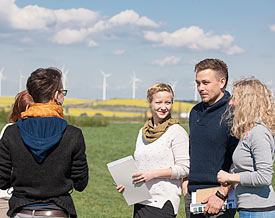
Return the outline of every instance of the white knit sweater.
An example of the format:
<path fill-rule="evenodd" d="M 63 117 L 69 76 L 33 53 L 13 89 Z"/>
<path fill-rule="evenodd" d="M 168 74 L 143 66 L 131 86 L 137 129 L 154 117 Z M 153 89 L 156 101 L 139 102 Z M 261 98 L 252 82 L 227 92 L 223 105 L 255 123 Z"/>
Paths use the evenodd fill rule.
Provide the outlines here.
<path fill-rule="evenodd" d="M 152 197 L 151 199 L 139 203 L 142 204 L 162 208 L 166 201 L 170 200 L 174 208 L 175 215 L 177 213 L 179 208 L 181 195 L 182 191 L 181 186 L 182 181 L 181 178 L 187 177 L 189 173 L 189 138 L 187 132 L 178 124 L 174 124 L 168 128 L 168 130 L 157 140 L 151 143 L 146 142 L 142 135 L 142 128 L 139 132 L 136 144 L 136 149 L 134 155 L 139 171 L 144 171 L 160 169 L 171 168 L 172 170 L 172 174 L 171 178 L 165 178 L 153 179 L 145 183 Z"/>

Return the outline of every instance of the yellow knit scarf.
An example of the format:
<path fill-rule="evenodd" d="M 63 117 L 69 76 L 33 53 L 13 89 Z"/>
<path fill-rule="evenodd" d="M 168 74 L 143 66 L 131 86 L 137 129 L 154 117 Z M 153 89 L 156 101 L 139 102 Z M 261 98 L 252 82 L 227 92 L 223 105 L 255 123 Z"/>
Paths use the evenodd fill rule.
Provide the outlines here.
<path fill-rule="evenodd" d="M 49 103 L 36 103 L 27 109 L 27 111 L 21 113 L 21 118 L 25 119 L 29 117 L 58 117 L 63 119 L 64 118 L 62 106 L 55 104 L 57 103 L 51 102 L 47 102 Z"/>
<path fill-rule="evenodd" d="M 171 115 L 168 115 L 166 119 L 165 119 L 160 123 L 156 126 L 154 128 L 153 119 L 154 118 L 149 119 L 146 121 L 142 130 L 142 134 L 144 139 L 149 143 L 151 143 L 158 139 L 161 136 L 166 132 L 168 128 L 174 124 L 179 124 L 179 121 L 176 119 L 171 118 Z"/>

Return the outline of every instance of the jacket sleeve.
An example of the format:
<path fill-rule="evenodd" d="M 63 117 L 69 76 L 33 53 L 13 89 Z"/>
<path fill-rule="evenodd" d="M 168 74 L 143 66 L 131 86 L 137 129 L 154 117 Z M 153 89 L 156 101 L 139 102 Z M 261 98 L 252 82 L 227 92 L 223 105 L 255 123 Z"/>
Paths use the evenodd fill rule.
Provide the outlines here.
<path fill-rule="evenodd" d="M 171 179 L 177 179 L 187 177 L 189 174 L 189 165 L 190 160 L 189 153 L 189 137 L 186 131 L 180 126 L 178 127 L 180 128 L 175 129 L 173 133 L 174 138 L 172 141 L 172 146 L 171 146 L 174 158 L 175 164 L 174 162 L 174 166 L 171 166 L 172 172 Z"/>
<path fill-rule="evenodd" d="M 11 185 L 11 179 L 12 165 L 11 161 L 10 154 L 8 147 L 5 142 L 6 136 L 5 134 L 4 134 L 0 141 L 0 189 L 6 189 L 10 187 Z"/>
<path fill-rule="evenodd" d="M 270 132 L 263 126 L 260 125 L 253 128 L 250 133 L 250 137 L 249 144 L 254 164 L 254 171 L 250 172 L 242 172 L 240 175 L 240 181 L 241 185 L 248 186 L 264 186 L 272 184 L 273 169 L 274 141 L 272 136 Z"/>
<path fill-rule="evenodd" d="M 72 179 L 74 184 L 74 188 L 78 191 L 83 191 L 87 185 L 88 183 L 88 166 L 85 152 L 86 148 L 83 135 L 81 131 L 81 130 L 77 133 L 76 137 L 77 137 L 75 148 L 72 159 L 71 176 Z"/>

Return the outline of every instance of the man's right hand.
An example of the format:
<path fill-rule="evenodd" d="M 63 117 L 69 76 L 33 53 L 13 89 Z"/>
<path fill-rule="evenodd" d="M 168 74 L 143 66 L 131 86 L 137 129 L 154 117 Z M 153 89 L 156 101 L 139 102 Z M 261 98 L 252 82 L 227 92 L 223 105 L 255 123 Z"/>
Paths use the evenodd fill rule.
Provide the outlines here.
<path fill-rule="evenodd" d="M 182 184 L 182 192 L 184 196 L 187 194 L 188 190 L 188 180 L 184 180 Z"/>
<path fill-rule="evenodd" d="M 209 214 L 218 214 L 220 211 L 224 203 L 224 201 L 223 200 L 219 198 L 214 194 L 207 198 L 202 201 L 202 203 L 207 203 L 207 204 L 204 210 L 204 215 Z"/>

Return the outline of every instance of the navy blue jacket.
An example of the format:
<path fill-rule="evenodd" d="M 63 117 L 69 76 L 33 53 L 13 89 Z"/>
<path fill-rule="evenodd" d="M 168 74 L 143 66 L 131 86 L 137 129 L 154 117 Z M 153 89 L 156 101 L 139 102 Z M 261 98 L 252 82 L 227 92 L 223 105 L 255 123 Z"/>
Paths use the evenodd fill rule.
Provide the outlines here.
<path fill-rule="evenodd" d="M 228 171 L 232 163 L 232 155 L 237 145 L 238 140 L 230 135 L 230 128 L 225 120 L 221 122 L 221 118 L 226 109 L 230 94 L 226 91 L 223 97 L 219 101 L 212 105 L 202 102 L 193 107 L 191 111 L 189 120 L 190 136 L 190 171 L 188 179 L 189 181 L 188 190 L 192 192 L 198 189 L 218 186 L 220 185 L 217 180 L 217 174 L 220 169 Z"/>

